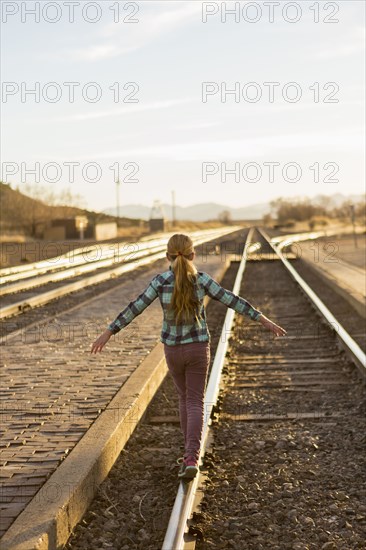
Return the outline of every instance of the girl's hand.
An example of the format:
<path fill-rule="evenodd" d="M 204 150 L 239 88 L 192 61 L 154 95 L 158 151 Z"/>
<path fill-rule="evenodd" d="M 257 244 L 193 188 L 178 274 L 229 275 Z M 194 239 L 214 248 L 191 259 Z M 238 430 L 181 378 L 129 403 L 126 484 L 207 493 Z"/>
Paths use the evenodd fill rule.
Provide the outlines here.
<path fill-rule="evenodd" d="M 106 329 L 104 333 L 102 333 L 92 345 L 91 352 L 96 354 L 98 351 L 101 352 L 103 348 L 110 338 L 112 334 L 112 332 L 108 329 Z"/>
<path fill-rule="evenodd" d="M 259 320 L 264 327 L 272 332 L 277 336 L 283 336 L 287 334 L 286 330 L 281 327 L 273 322 L 262 314 Z"/>

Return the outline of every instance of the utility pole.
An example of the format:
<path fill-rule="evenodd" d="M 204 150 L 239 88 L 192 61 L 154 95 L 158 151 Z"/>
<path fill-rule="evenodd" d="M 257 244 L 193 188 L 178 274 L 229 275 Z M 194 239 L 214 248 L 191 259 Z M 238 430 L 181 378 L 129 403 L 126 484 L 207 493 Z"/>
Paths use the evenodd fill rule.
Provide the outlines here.
<path fill-rule="evenodd" d="M 350 211 L 351 221 L 353 228 L 353 232 L 354 244 L 355 248 L 358 248 L 357 238 L 355 224 L 355 206 L 354 204 L 350 204 L 349 207 L 350 207 Z"/>
<path fill-rule="evenodd" d="M 119 195 L 119 191 L 120 181 L 121 180 L 117 179 L 116 184 L 116 202 L 117 210 L 116 208 L 117 218 L 121 217 L 120 216 L 120 212 Z"/>
<path fill-rule="evenodd" d="M 175 192 L 176 191 L 172 190 L 172 226 L 174 227 L 176 223 L 176 219 L 175 218 L 176 214 L 175 209 Z"/>

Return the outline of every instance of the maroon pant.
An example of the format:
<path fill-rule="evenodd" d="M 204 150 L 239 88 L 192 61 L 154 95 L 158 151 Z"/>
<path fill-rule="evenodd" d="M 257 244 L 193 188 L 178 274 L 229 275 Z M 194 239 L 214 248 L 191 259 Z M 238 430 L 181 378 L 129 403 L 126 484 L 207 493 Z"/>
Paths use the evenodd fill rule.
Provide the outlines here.
<path fill-rule="evenodd" d="M 164 344 L 164 348 L 165 356 L 168 368 L 172 376 L 178 392 L 179 400 L 180 424 L 184 436 L 185 448 L 184 456 L 192 456 L 198 459 L 200 449 L 204 415 L 204 397 L 210 360 L 210 346 L 209 342 L 193 342 L 195 343 L 180 344 L 172 346 Z"/>

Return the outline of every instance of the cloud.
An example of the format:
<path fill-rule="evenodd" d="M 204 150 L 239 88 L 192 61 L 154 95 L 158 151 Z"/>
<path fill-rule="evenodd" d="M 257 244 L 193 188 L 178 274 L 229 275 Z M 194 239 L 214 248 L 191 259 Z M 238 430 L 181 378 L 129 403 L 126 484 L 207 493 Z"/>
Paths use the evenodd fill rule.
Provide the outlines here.
<path fill-rule="evenodd" d="M 208 121 L 195 121 L 197 122 L 187 123 L 181 124 L 176 126 L 177 131 L 178 130 L 190 130 L 203 129 L 210 128 L 218 126 L 218 122 Z"/>
<path fill-rule="evenodd" d="M 354 152 L 358 150 L 363 150 L 363 135 L 356 131 L 337 135 L 333 133 L 286 134 L 236 140 L 196 141 L 175 144 L 167 143 L 158 145 L 128 149 L 121 151 L 111 151 L 93 156 L 93 158 L 100 159 L 118 158 L 122 156 L 141 159 L 145 158 L 181 161 L 190 161 L 195 160 L 211 162 L 220 159 L 245 159 L 249 157 L 262 157 L 266 155 L 281 154 L 289 150 L 298 150 L 301 155 L 307 150 L 319 152 L 319 148 L 326 151 Z"/>
<path fill-rule="evenodd" d="M 346 35 L 340 43 L 338 42 L 330 48 L 326 47 L 314 53 L 313 57 L 320 60 L 325 60 L 350 56 L 354 54 L 365 52 L 365 37 L 364 28 L 357 26 L 352 28 L 350 32 Z"/>
<path fill-rule="evenodd" d="M 72 115 L 55 117 L 43 120 L 48 123 L 51 122 L 60 122 L 81 121 L 111 117 L 115 117 L 149 111 L 165 109 L 178 106 L 183 104 L 190 103 L 195 100 L 189 98 L 182 98 L 178 99 L 172 99 L 142 104 L 129 104 L 127 106 L 96 112 L 96 111 L 84 113 L 77 113 Z M 38 123 L 41 121 L 37 118 Z"/>
<path fill-rule="evenodd" d="M 124 55 L 141 48 L 164 35 L 173 31 L 178 27 L 196 17 L 198 22 L 201 9 L 201 2 L 172 2 L 175 7 L 170 9 L 166 9 L 165 5 L 159 13 L 155 2 L 148 7 L 148 3 L 144 3 L 142 9 L 133 17 L 140 21 L 137 23 L 126 23 L 120 24 L 112 23 L 105 26 L 99 34 L 100 43 L 68 51 L 69 56 L 75 60 L 94 61 Z"/>

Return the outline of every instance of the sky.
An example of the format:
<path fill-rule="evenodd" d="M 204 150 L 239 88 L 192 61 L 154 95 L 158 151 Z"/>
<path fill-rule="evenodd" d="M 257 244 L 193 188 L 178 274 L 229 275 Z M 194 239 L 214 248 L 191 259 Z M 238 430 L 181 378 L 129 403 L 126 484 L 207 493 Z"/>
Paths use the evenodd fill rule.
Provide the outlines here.
<path fill-rule="evenodd" d="M 117 178 L 120 204 L 138 203 L 152 206 L 154 200 L 170 202 L 174 190 L 176 203 L 185 206 L 201 202 L 214 202 L 236 207 L 269 201 L 278 197 L 294 197 L 336 193 L 355 194 L 364 192 L 364 125 L 365 61 L 364 38 L 365 3 L 361 0 L 277 2 L 208 2 L 192 1 L 84 2 L 73 2 L 1 2 L 2 16 L 2 127 L 1 134 L 2 180 L 22 189 L 27 184 L 39 184 L 58 193 L 64 188 L 83 197 L 83 207 L 99 211 L 116 205 Z"/>

